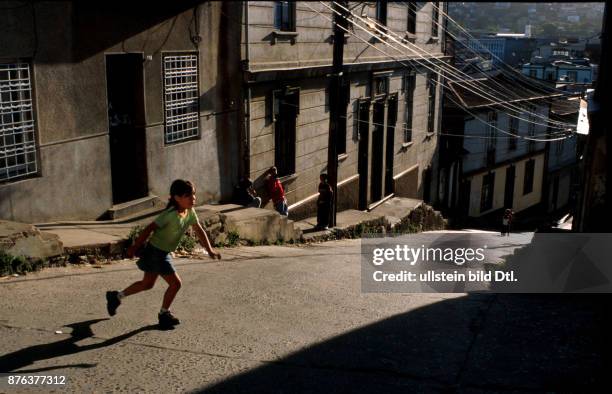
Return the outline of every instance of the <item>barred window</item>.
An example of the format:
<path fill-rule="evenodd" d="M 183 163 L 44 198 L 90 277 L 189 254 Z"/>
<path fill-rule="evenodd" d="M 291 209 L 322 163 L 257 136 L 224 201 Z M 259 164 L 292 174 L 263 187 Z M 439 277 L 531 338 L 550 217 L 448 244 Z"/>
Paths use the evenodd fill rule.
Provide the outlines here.
<path fill-rule="evenodd" d="M 165 127 L 165 144 L 172 143 L 194 138 L 199 135 L 199 100 L 198 77 L 198 54 L 186 54 L 184 55 L 174 55 L 164 56 L 163 63 L 164 87 Z"/>
<path fill-rule="evenodd" d="M 35 133 L 30 72 L 30 67 L 28 63 L 0 63 L 0 181 L 10 180 L 37 173 L 38 169 L 37 165 Z"/>

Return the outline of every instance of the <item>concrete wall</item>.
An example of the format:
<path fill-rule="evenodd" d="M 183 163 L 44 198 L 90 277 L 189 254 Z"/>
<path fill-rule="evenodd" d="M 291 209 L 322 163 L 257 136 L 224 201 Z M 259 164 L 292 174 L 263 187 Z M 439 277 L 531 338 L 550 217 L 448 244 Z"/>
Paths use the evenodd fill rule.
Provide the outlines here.
<path fill-rule="evenodd" d="M 0 17 L 0 24 L 8 27 L 0 39 L 0 62 L 17 58 L 32 60 L 34 95 L 40 158 L 40 172 L 38 176 L 0 184 L 0 217 L 11 220 L 33 222 L 67 219 L 95 219 L 112 206 L 112 197 L 108 127 L 105 54 L 140 53 L 147 59 L 143 63 L 148 184 L 150 193 L 165 198 L 172 180 L 178 178 L 192 179 L 198 187 L 198 202 L 217 201 L 230 196 L 234 179 L 238 176 L 237 156 L 239 147 L 238 110 L 240 106 L 240 31 L 222 12 L 240 17 L 240 4 L 215 2 L 200 5 L 196 12 L 187 5 L 152 6 L 147 8 L 101 4 L 75 5 L 71 2 L 34 2 L 37 26 L 33 25 L 32 10 L 29 6 L 4 11 Z M 162 57 L 166 52 L 199 52 L 200 134 L 199 139 L 166 146 L 163 141 L 164 125 L 162 82 Z M 191 35 L 198 31 L 202 44 L 194 43 Z"/>
<path fill-rule="evenodd" d="M 44 2 L 17 8 L 4 10 L 0 15 L 0 25 L 9 27 L 0 35 L 0 61 L 10 63 L 18 58 L 31 64 L 31 82 L 33 89 L 34 114 L 39 152 L 38 175 L 24 179 L 11 180 L 0 185 L 0 217 L 10 220 L 32 222 L 64 218 L 95 218 L 109 207 L 112 200 L 106 100 L 105 70 L 100 58 L 91 57 L 78 62 L 72 62 L 72 50 L 74 33 L 72 23 L 73 5 L 69 2 Z M 31 13 L 36 11 L 36 25 Z"/>
<path fill-rule="evenodd" d="M 249 70 L 253 72 L 272 69 L 300 67 L 313 67 L 332 64 L 333 50 L 333 31 L 331 21 L 333 12 L 326 6 L 317 2 L 296 2 L 296 36 L 280 38 L 274 34 L 274 1 L 250 1 L 248 5 L 248 42 Z M 387 52 L 390 56 L 403 58 L 412 57 L 419 58 L 413 46 L 409 44 L 412 49 L 405 49 L 400 53 L 392 49 L 381 40 L 376 39 L 373 35 L 356 27 L 352 30 L 356 37 L 349 33 L 344 53 L 344 64 L 357 63 L 368 63 L 391 59 L 392 58 L 367 45 L 364 40 Z M 417 3 L 416 45 L 430 52 L 440 52 L 440 42 L 431 40 L 431 23 L 432 7 L 431 3 Z M 408 9 L 408 5 L 388 2 L 388 10 L 387 27 L 392 31 L 404 36 L 406 32 Z M 370 3 L 349 2 L 349 6 L 359 17 L 364 13 L 374 19 L 377 9 Z M 333 2 L 326 2 L 327 6 L 331 7 Z M 444 7 L 442 1 L 439 6 Z"/>

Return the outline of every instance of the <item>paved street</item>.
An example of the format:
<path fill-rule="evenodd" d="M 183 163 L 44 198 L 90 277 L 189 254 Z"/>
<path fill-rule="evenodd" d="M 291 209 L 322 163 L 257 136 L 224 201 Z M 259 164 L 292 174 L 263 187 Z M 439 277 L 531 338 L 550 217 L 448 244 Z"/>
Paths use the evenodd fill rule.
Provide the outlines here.
<path fill-rule="evenodd" d="M 344 240 L 298 247 L 269 246 L 222 249 L 224 260 L 175 259 L 183 284 L 172 310 L 183 322 L 173 331 L 161 331 L 155 326 L 165 284 L 160 280 L 153 290 L 126 298 L 115 317 L 106 316 L 104 291 L 124 287 L 142 276 L 132 260 L 99 267 L 54 268 L 24 277 L 0 280 L 0 372 L 18 372 L 39 375 L 66 375 L 66 387 L 55 386 L 55 392 L 182 392 L 186 391 L 219 392 L 540 392 L 595 391 L 608 350 L 604 335 L 609 328 L 607 296 L 456 294 L 365 294 L 361 292 L 359 240 Z M 7 387 L 4 377 L 0 392 L 27 391 L 25 387 Z M 492 241 L 502 237 L 491 233 Z"/>

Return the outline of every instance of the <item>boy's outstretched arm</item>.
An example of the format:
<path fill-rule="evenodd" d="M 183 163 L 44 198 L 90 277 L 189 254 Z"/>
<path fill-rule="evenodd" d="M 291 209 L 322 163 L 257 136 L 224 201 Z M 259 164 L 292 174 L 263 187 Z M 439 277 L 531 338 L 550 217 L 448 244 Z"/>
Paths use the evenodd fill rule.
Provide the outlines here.
<path fill-rule="evenodd" d="M 215 259 L 216 258 L 221 259 L 221 254 L 215 250 L 213 248 L 207 235 L 205 231 L 199 223 L 195 223 L 192 227 L 193 227 L 199 240 L 201 245 L 205 248 L 211 258 Z"/>
<path fill-rule="evenodd" d="M 136 252 L 144 243 L 148 238 L 153 231 L 159 227 L 154 223 L 156 222 L 152 222 L 144 229 L 136 239 L 133 244 L 129 247 L 127 251 L 127 255 L 129 258 L 133 258 Z"/>

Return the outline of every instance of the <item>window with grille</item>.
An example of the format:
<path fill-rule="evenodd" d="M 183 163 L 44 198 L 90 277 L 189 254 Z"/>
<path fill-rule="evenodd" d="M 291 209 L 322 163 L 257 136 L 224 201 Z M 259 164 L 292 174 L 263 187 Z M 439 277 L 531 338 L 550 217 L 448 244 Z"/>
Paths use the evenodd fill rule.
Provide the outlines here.
<path fill-rule="evenodd" d="M 37 165 L 35 131 L 30 68 L 29 63 L 0 63 L 0 181 L 6 181 L 37 173 L 38 169 Z"/>
<path fill-rule="evenodd" d="M 198 55 L 194 53 L 181 55 L 168 55 L 163 58 L 164 92 L 165 122 L 165 143 L 167 144 L 195 138 L 199 136 L 199 100 L 198 77 Z"/>

